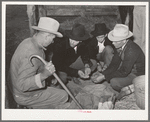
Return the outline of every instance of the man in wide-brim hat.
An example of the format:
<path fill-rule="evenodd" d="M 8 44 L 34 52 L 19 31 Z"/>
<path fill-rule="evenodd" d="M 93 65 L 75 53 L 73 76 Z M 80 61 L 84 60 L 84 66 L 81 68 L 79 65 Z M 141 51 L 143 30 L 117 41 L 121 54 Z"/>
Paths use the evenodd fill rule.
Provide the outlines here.
<path fill-rule="evenodd" d="M 24 40 L 20 43 L 12 57 L 10 67 L 10 81 L 9 85 L 15 100 L 19 105 L 23 105 L 32 108 L 44 109 L 45 108 L 47 109 L 54 108 L 67 102 L 68 98 L 68 94 L 63 90 L 50 87 L 46 87 L 46 85 L 45 80 L 55 72 L 55 67 L 50 61 L 47 65 L 43 66 L 45 65 L 39 60 L 35 58 L 32 59 L 33 66 L 32 66 L 30 61 L 29 60 L 32 55 L 37 55 L 45 59 L 45 55 L 44 50 L 46 50 L 46 47 L 52 43 L 54 38 L 56 37 L 60 37 L 64 36 L 62 34 L 58 32 L 59 26 L 59 22 L 54 19 L 47 17 L 41 17 L 39 21 L 38 26 L 31 27 L 37 31 L 37 33 L 35 33 L 33 37 L 28 38 Z"/>
<path fill-rule="evenodd" d="M 104 70 L 108 67 L 111 61 L 114 54 L 114 49 L 115 49 L 112 43 L 108 38 L 107 35 L 110 30 L 106 27 L 105 23 L 98 23 L 96 24 L 95 25 L 95 29 L 91 32 L 91 36 L 92 35 L 94 36 L 88 40 L 87 45 L 88 51 L 90 58 L 91 58 L 98 61 L 98 68 L 97 66 L 98 71 L 102 72 Z"/>
<path fill-rule="evenodd" d="M 111 63 L 108 68 L 104 71 L 102 73 L 95 81 L 95 83 L 99 83 L 104 80 L 106 80 L 109 82 L 113 89 L 119 92 L 120 92 L 122 88 L 126 87 L 132 84 L 132 81 L 135 77 L 146 74 L 145 73 L 145 56 L 143 52 L 139 46 L 131 40 L 130 39 L 133 35 L 134 34 L 130 31 L 129 30 L 128 26 L 121 24 L 116 24 L 113 30 L 109 32 L 108 37 L 113 43 L 116 49 L 117 47 L 118 51 L 118 52 L 115 53 Z M 126 93 L 131 93 L 131 91 L 129 88 L 129 92 Z"/>
<path fill-rule="evenodd" d="M 77 23 L 75 24 L 74 24 L 71 30 L 65 30 L 65 36 L 62 38 L 57 38 L 57 42 L 59 43 L 54 44 L 53 56 L 52 60 L 58 72 L 58 74 L 64 82 L 65 83 L 67 83 L 67 78 L 68 76 L 77 79 L 75 78 L 80 78 L 87 79 L 91 73 L 96 67 L 96 62 L 93 62 L 95 61 L 89 59 L 88 55 L 86 55 L 86 51 L 84 42 L 83 41 L 87 40 L 90 36 L 88 32 L 87 32 L 85 28 L 82 24 Z M 73 80 L 77 83 L 80 83 L 75 81 L 77 81 L 78 80 Z"/>

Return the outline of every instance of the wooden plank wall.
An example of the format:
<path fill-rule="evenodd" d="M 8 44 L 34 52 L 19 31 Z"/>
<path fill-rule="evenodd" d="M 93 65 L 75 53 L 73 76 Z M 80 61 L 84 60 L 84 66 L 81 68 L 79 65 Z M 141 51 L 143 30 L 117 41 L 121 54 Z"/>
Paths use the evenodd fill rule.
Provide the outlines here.
<path fill-rule="evenodd" d="M 71 17 L 79 16 L 83 17 L 90 16 L 118 16 L 116 17 L 120 18 L 119 9 L 118 11 L 118 6 L 108 6 L 96 5 L 92 6 L 78 5 L 27 5 L 27 12 L 29 20 L 30 35 L 32 36 L 35 32 L 30 26 L 37 25 L 40 17 L 47 16 L 55 16 L 53 17 L 60 16 L 58 17 L 73 16 Z"/>
<path fill-rule="evenodd" d="M 83 6 L 77 5 L 61 5 L 63 6 L 57 5 L 58 6 L 54 5 L 47 5 L 49 6 L 45 6 L 45 7 L 47 11 L 47 15 L 50 16 L 81 16 L 79 15 L 84 16 L 98 16 L 113 15 L 118 15 L 118 6 L 105 6 L 99 5 L 89 6 L 81 5 Z"/>

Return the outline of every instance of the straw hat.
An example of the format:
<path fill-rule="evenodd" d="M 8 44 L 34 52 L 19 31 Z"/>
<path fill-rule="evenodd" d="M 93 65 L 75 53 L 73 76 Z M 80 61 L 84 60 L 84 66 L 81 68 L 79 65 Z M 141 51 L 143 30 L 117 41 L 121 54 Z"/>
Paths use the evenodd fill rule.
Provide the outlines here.
<path fill-rule="evenodd" d="M 46 32 L 54 34 L 58 37 L 62 37 L 64 36 L 60 33 L 58 31 L 60 25 L 59 22 L 52 18 L 46 17 L 41 17 L 39 21 L 38 26 L 32 26 L 33 29 Z"/>
<path fill-rule="evenodd" d="M 121 24 L 116 24 L 113 30 L 108 33 L 108 37 L 110 41 L 120 41 L 128 38 L 134 35 L 133 34 L 131 31 L 130 32 L 128 26 Z"/>

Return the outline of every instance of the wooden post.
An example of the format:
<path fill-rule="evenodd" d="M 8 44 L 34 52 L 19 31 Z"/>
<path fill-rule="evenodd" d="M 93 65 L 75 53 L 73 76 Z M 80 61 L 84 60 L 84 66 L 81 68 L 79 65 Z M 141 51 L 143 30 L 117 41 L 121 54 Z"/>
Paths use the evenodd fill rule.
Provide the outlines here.
<path fill-rule="evenodd" d="M 46 17 L 47 13 L 46 9 L 44 5 L 38 5 L 38 8 L 39 18 L 42 17 Z"/>
<path fill-rule="evenodd" d="M 27 13 L 29 21 L 30 36 L 33 36 L 35 32 L 35 30 L 33 30 L 31 26 L 37 26 L 38 22 L 40 17 L 45 17 L 47 13 L 44 5 L 27 5 Z"/>
<path fill-rule="evenodd" d="M 35 10 L 36 10 L 35 5 L 27 5 L 27 13 L 29 22 L 30 36 L 33 36 L 35 32 L 35 30 L 33 30 L 31 26 L 37 25 L 36 15 Z"/>

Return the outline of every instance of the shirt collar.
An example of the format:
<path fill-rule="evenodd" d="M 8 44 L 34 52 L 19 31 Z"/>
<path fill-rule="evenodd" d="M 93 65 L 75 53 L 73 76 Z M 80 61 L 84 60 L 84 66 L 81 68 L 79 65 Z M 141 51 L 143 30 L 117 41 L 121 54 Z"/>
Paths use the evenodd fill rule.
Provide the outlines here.
<path fill-rule="evenodd" d="M 127 39 L 126 43 L 120 48 L 123 50 L 128 41 Z"/>
<path fill-rule="evenodd" d="M 39 44 L 38 44 L 43 50 L 47 50 L 45 47 Z"/>

